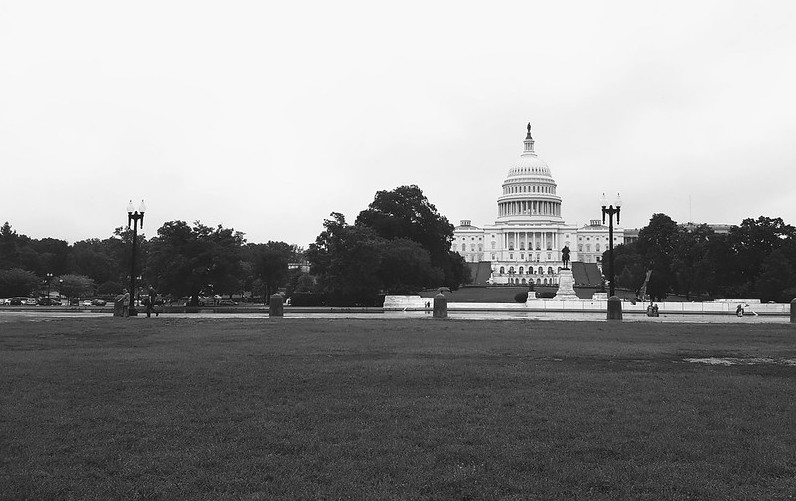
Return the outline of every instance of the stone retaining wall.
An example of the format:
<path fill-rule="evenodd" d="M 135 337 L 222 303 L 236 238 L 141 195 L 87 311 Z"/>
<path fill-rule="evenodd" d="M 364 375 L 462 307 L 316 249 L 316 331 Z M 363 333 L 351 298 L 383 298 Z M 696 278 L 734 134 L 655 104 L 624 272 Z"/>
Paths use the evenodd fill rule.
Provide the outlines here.
<path fill-rule="evenodd" d="M 471 311 L 509 311 L 602 312 L 607 311 L 607 300 L 573 300 L 537 299 L 533 298 L 524 303 L 483 303 L 447 302 L 448 310 Z M 745 312 L 750 315 L 752 311 L 760 315 L 790 315 L 790 305 L 782 303 L 763 303 L 744 300 L 722 300 L 711 302 L 656 302 L 660 314 L 700 314 L 735 315 L 737 305 L 746 303 Z M 430 301 L 433 307 L 433 299 L 416 296 L 393 296 L 387 295 L 385 299 L 383 310 L 388 311 L 415 310 L 424 310 L 426 302 Z M 622 312 L 645 314 L 649 303 L 622 301 Z"/>

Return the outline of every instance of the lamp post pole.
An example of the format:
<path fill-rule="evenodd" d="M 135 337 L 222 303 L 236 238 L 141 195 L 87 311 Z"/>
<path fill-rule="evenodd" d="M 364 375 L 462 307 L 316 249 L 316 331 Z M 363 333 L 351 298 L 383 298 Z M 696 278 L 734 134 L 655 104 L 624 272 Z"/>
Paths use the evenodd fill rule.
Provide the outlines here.
<path fill-rule="evenodd" d="M 127 206 L 128 216 L 128 230 L 132 226 L 133 231 L 132 244 L 132 252 L 130 278 L 130 297 L 129 316 L 137 316 L 137 311 L 135 308 L 136 274 L 137 230 L 138 225 L 143 226 L 144 213 L 146 209 L 143 199 L 138 209 L 136 212 L 131 200 Z"/>
<path fill-rule="evenodd" d="M 621 204 L 621 199 L 618 193 L 616 200 L 613 205 L 608 205 L 604 192 L 601 198 L 602 214 L 602 221 L 605 225 L 606 214 L 608 216 L 609 226 L 609 292 L 608 319 L 616 319 L 621 320 L 622 316 L 621 311 L 621 303 L 615 296 L 615 280 L 614 257 L 613 232 L 613 217 L 616 216 L 616 222 L 619 223 Z"/>
<path fill-rule="evenodd" d="M 48 272 L 47 274 L 46 272 L 47 293 L 47 300 L 49 303 L 50 299 L 50 287 L 51 281 L 53 277 L 53 274 Z"/>

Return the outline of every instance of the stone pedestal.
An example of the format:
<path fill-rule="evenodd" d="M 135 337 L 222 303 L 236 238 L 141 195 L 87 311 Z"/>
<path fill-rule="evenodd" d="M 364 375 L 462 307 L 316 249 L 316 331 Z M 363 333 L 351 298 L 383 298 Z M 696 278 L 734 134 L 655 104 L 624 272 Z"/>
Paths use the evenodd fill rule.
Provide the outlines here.
<path fill-rule="evenodd" d="M 433 304 L 433 318 L 447 318 L 448 314 L 447 309 L 447 299 L 441 292 L 435 296 Z"/>
<path fill-rule="evenodd" d="M 790 322 L 792 323 L 796 323 L 796 298 L 791 301 L 790 306 Z"/>
<path fill-rule="evenodd" d="M 559 281 L 557 295 L 553 298 L 556 300 L 577 300 L 578 298 L 574 290 L 574 280 L 571 269 L 562 269 L 559 273 Z"/>
<path fill-rule="evenodd" d="M 608 300 L 607 305 L 607 320 L 622 320 L 622 308 L 621 299 L 615 296 L 611 296 Z"/>
<path fill-rule="evenodd" d="M 284 317 L 284 301 L 283 297 L 279 294 L 275 294 L 270 297 L 269 304 L 269 317 Z"/>

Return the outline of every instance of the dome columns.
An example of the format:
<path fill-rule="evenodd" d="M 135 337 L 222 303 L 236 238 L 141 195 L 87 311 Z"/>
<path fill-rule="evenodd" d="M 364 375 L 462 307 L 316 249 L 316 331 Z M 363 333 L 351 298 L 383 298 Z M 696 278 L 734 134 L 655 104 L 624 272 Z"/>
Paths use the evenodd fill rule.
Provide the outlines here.
<path fill-rule="evenodd" d="M 499 212 L 498 216 L 502 218 L 514 216 L 545 216 L 557 218 L 561 216 L 561 203 L 553 201 L 527 200 L 517 200 L 515 201 L 507 201 L 499 203 Z"/>

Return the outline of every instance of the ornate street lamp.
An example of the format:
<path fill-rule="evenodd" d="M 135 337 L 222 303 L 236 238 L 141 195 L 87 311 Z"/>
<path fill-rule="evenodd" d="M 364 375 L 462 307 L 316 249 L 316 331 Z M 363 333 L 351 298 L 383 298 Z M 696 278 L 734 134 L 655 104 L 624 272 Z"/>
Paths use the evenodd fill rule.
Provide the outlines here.
<path fill-rule="evenodd" d="M 604 192 L 601 197 L 602 215 L 602 222 L 605 224 L 606 215 L 608 215 L 609 225 L 609 293 L 608 319 L 621 319 L 621 303 L 615 297 L 615 279 L 613 238 L 613 217 L 616 216 L 616 222 L 619 223 L 619 219 L 621 206 L 621 199 L 618 192 L 614 204 L 606 207 L 607 201 Z M 617 308 L 616 310 L 612 310 L 612 308 Z M 611 304 L 617 305 L 615 307 Z"/>
<path fill-rule="evenodd" d="M 131 200 L 127 206 L 128 218 L 128 230 L 132 224 L 133 231 L 132 248 L 132 253 L 130 278 L 131 282 L 130 287 L 130 300 L 129 315 L 132 316 L 138 315 L 135 306 L 136 274 L 135 268 L 136 264 L 137 238 L 137 226 L 143 226 L 144 213 L 146 209 L 143 199 L 137 212 L 135 210 Z"/>

